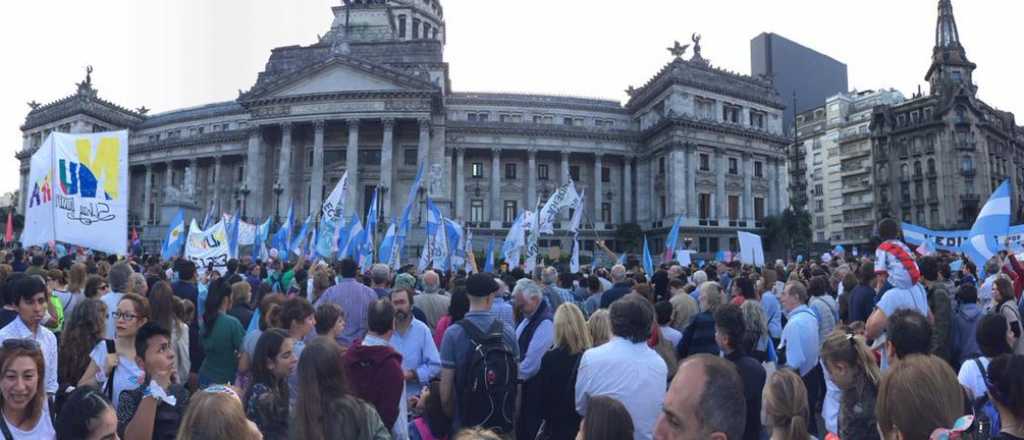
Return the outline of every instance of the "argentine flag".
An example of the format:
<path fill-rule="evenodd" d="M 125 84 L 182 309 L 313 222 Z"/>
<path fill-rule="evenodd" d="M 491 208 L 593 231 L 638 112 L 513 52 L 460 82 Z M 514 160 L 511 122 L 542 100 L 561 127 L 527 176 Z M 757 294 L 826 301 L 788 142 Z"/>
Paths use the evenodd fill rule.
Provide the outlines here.
<path fill-rule="evenodd" d="M 654 269 L 653 260 L 646 236 L 644 236 L 643 252 L 642 259 L 643 267 L 646 275 L 649 281 L 651 279 L 654 273 Z"/>
<path fill-rule="evenodd" d="M 161 258 L 168 261 L 171 257 L 179 255 L 185 243 L 184 211 L 181 208 L 170 223 L 161 251 Z"/>
<path fill-rule="evenodd" d="M 1011 205 L 1009 181 L 1007 180 L 998 187 L 981 209 L 969 233 L 968 238 L 962 245 L 962 252 L 979 268 L 984 267 L 986 261 L 1002 249 L 1003 245 L 997 241 L 997 236 L 1004 236 L 1008 234 L 1011 214 Z"/>

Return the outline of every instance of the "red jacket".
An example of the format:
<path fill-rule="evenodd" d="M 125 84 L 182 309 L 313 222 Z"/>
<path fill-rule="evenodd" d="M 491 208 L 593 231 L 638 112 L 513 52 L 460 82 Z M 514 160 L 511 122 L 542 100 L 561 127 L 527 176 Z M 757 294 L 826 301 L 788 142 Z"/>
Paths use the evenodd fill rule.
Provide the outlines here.
<path fill-rule="evenodd" d="M 400 402 L 403 397 L 404 377 L 401 365 L 402 356 L 389 346 L 365 346 L 361 340 L 355 342 L 342 357 L 342 365 L 345 370 L 350 388 L 355 395 L 373 405 L 376 409 L 386 427 L 392 428 L 399 414 Z"/>

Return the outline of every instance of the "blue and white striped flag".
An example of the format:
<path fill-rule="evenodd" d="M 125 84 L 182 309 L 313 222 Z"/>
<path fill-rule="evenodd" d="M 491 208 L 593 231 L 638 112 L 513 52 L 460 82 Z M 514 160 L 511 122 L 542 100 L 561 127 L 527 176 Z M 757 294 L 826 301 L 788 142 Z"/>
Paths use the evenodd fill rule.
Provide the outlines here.
<path fill-rule="evenodd" d="M 646 236 L 644 236 L 643 255 L 643 268 L 649 281 L 653 275 L 654 269 L 653 260 Z"/>
<path fill-rule="evenodd" d="M 980 211 L 970 231 L 968 238 L 962 245 L 962 252 L 979 268 L 984 267 L 986 261 L 1004 248 L 1003 244 L 998 242 L 996 237 L 1008 235 L 1011 215 L 1011 205 L 1009 180 L 1002 183 L 989 198 Z"/>
<path fill-rule="evenodd" d="M 489 242 L 487 249 L 487 253 L 486 258 L 485 265 L 482 272 L 489 273 L 494 273 L 494 253 L 495 239 L 492 237 Z"/>
<path fill-rule="evenodd" d="M 186 240 L 184 220 L 184 211 L 181 208 L 170 223 L 168 230 L 161 249 L 161 258 L 164 260 L 169 260 L 174 256 L 180 255 L 181 251 L 184 246 Z"/>
<path fill-rule="evenodd" d="M 678 216 L 675 220 L 666 240 L 665 250 L 662 259 L 664 263 L 672 260 L 675 251 L 679 236 L 679 229 L 684 216 Z"/>

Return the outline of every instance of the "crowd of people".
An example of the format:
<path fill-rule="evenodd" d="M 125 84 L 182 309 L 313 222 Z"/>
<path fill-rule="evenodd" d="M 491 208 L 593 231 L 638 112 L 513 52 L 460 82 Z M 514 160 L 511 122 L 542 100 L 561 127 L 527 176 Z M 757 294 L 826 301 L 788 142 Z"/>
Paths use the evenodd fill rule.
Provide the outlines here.
<path fill-rule="evenodd" d="M 1024 268 L 1011 253 L 996 255 L 981 269 L 950 254 L 917 255 L 899 240 L 899 223 L 886 219 L 877 226 L 881 241 L 874 255 L 790 262 L 780 260 L 763 269 L 726 261 L 684 267 L 668 262 L 650 274 L 620 265 L 571 273 L 549 265 L 528 273 L 519 268 L 492 273 L 444 273 L 407 267 L 397 272 L 382 264 L 362 268 L 349 258 L 333 264 L 302 259 L 231 260 L 221 272 L 183 259 L 134 258 L 82 253 L 58 257 L 40 249 L 13 249 L 0 254 L 0 370 L 0 433 L 6 439 L 279 439 L 410 440 L 837 439 L 1024 439 L 1024 346 L 1020 313 Z"/>

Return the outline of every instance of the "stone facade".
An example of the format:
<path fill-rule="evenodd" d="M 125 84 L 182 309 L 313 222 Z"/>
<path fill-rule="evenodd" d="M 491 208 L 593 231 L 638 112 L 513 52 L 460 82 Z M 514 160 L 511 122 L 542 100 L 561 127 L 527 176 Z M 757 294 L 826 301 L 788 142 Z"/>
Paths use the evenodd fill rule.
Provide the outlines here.
<path fill-rule="evenodd" d="M 96 131 L 126 128 L 130 130 L 131 222 L 141 228 L 146 246 L 154 249 L 165 231 L 159 212 L 171 193 L 193 194 L 195 204 L 258 219 L 284 214 L 291 205 L 300 219 L 315 210 L 347 169 L 351 188 L 345 213 L 366 213 L 374 189 L 380 188 L 382 228 L 401 212 L 420 163 L 427 167 L 414 221 L 420 222 L 423 201 L 428 194 L 449 216 L 464 221 L 473 231 L 479 250 L 490 237 L 502 238 L 518 213 L 538 206 L 558 187 L 571 179 L 586 193 L 583 248 L 590 251 L 596 239 L 613 240 L 618 225 L 636 222 L 649 235 L 656 250 L 676 215 L 686 215 L 683 233 L 700 252 L 736 249 L 735 230 L 757 229 L 763 217 L 778 213 L 788 205 L 781 101 L 768 80 L 716 69 L 701 57 L 698 37 L 693 57 L 684 61 L 682 50 L 644 86 L 630 89 L 629 102 L 559 96 L 453 92 L 443 51 L 446 35 L 442 8 L 437 0 L 365 0 L 334 8 L 335 22 L 317 44 L 276 48 L 254 85 L 235 100 L 151 115 L 144 109 L 128 110 L 99 99 L 90 84 L 71 97 L 31 110 L 23 127 L 24 147 L 18 154 L 24 185 L 30 155 L 51 131 Z M 540 245 L 565 248 L 570 234 L 556 223 L 556 234 Z M 422 228 L 413 228 L 410 247 L 422 242 Z"/>

